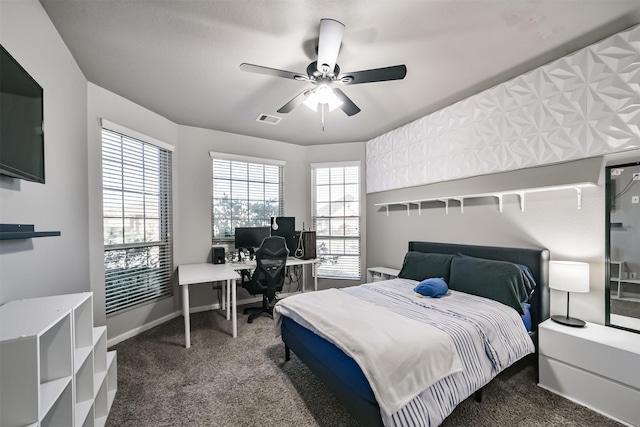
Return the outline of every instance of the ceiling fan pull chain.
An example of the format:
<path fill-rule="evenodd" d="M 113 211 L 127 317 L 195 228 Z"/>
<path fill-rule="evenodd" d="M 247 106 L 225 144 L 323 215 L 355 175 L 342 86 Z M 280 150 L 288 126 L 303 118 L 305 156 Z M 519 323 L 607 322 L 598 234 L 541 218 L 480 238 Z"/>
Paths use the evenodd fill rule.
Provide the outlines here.
<path fill-rule="evenodd" d="M 320 104 L 321 106 L 322 128 L 323 133 L 325 129 L 324 125 L 325 121 L 325 104 Z"/>

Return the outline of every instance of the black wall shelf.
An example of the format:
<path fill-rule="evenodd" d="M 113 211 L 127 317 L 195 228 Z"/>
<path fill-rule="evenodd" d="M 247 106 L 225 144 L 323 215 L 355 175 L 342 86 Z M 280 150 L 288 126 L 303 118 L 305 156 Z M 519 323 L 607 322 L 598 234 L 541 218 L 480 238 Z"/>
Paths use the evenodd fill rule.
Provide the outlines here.
<path fill-rule="evenodd" d="M 61 231 L 35 231 L 34 225 L 26 224 L 0 224 L 0 240 L 9 240 L 26 239 L 40 237 L 61 236 Z"/>

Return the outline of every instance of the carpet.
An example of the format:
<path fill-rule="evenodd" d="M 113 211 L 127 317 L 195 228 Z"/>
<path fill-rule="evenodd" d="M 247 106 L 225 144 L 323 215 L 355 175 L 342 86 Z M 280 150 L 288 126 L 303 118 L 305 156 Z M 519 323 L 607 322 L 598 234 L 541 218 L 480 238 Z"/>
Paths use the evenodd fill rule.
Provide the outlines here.
<path fill-rule="evenodd" d="M 191 314 L 191 348 L 184 349 L 184 324 L 181 316 L 113 346 L 118 353 L 118 390 L 107 421 L 107 427 L 214 426 L 227 427 L 266 426 L 317 427 L 346 427 L 358 425 L 346 408 L 294 354 L 289 362 L 284 361 L 284 344 L 274 336 L 272 319 L 262 316 L 250 324 L 246 322 L 247 315 L 238 315 L 238 337 L 234 339 L 230 336 L 231 323 L 225 319 L 220 310 Z M 485 387 L 482 403 L 475 402 L 472 397 L 462 402 L 441 426 L 554 426 L 597 427 L 616 426 L 620 424 L 536 386 L 534 357 L 528 357 L 501 374 Z"/>

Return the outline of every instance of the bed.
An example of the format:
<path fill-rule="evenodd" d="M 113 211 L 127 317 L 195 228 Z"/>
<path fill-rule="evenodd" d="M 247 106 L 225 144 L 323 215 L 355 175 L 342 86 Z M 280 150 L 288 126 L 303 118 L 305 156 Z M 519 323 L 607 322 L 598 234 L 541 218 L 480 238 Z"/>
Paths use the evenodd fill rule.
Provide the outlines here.
<path fill-rule="evenodd" d="M 549 251 L 545 249 L 525 249 L 411 241 L 409 245 L 405 265 L 409 255 L 432 254 L 427 256 L 433 257 L 437 254 L 452 256 L 459 263 L 477 259 L 511 263 L 520 267 L 524 266 L 537 287 L 528 297 L 529 312 L 524 314 L 529 317 L 528 331 L 521 328 L 530 338 L 530 348 L 519 353 L 506 362 L 502 362 L 499 369 L 491 368 L 492 373 L 476 374 L 479 378 L 472 378 L 468 371 L 478 370 L 471 359 L 467 360 L 468 355 L 460 354 L 462 366 L 449 371 L 455 373 L 446 377 L 438 378 L 426 389 L 397 412 L 388 412 L 387 402 L 381 399 L 380 390 L 387 387 L 373 382 L 370 368 L 361 369 L 350 350 L 340 348 L 321 336 L 318 331 L 324 328 L 292 315 L 282 307 L 276 307 L 276 325 L 284 343 L 287 361 L 292 351 L 317 375 L 321 378 L 337 398 L 341 400 L 360 423 L 367 426 L 391 426 L 402 425 L 427 426 L 440 424 L 453 410 L 458 403 L 475 393 L 477 399 L 483 387 L 501 370 L 514 362 L 513 358 L 520 358 L 537 348 L 537 325 L 549 317 L 548 263 Z M 383 294 L 382 298 L 406 298 L 406 288 L 418 282 L 406 278 L 349 288 L 354 297 L 367 298 L 356 294 L 365 291 L 369 294 Z M 491 312 L 497 305 L 510 316 L 520 319 L 521 314 L 509 309 L 505 310 L 502 303 L 451 290 L 442 300 L 451 303 L 463 298 L 464 304 L 472 304 L 467 300 L 474 297 L 488 308 L 468 311 Z M 455 325 L 460 315 L 449 315 L 448 321 L 431 322 L 433 326 Z M 424 298 L 424 304 L 432 305 L 436 310 L 448 314 L 449 309 L 438 309 L 436 298 Z M 456 342 L 455 347 L 461 352 L 460 344 Z M 470 321 L 475 324 L 477 317 Z"/>

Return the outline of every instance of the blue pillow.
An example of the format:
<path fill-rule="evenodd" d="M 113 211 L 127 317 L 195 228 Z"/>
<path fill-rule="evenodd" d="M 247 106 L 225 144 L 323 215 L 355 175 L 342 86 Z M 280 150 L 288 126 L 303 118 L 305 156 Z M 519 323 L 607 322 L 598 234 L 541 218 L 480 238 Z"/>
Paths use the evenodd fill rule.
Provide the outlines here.
<path fill-rule="evenodd" d="M 419 283 L 414 289 L 414 293 L 415 292 L 421 295 L 435 298 L 439 298 L 444 295 L 448 292 L 448 288 L 447 284 L 443 278 L 428 278 Z"/>
<path fill-rule="evenodd" d="M 530 304 L 528 303 L 522 303 L 522 305 L 524 313 L 521 317 L 524 323 L 526 328 L 528 332 L 532 331 L 532 321 L 530 311 Z"/>

